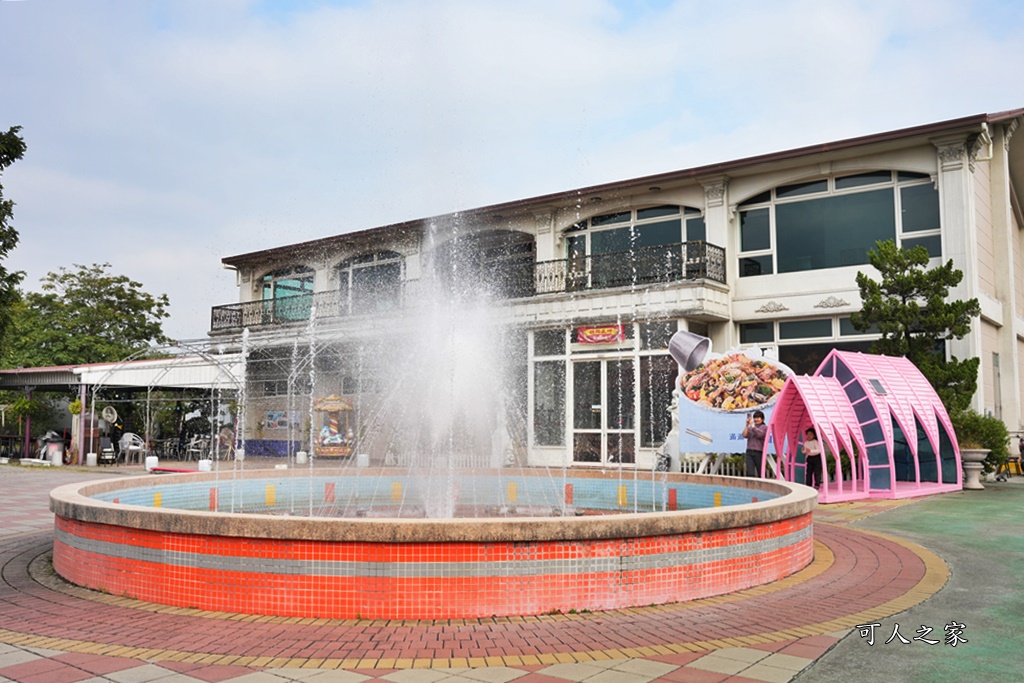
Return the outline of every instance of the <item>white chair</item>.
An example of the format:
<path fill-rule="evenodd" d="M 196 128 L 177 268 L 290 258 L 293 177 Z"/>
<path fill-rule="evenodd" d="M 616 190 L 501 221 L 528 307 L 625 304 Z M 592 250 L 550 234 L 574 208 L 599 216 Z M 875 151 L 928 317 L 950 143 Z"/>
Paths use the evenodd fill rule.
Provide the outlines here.
<path fill-rule="evenodd" d="M 210 442 L 209 437 L 197 434 L 192 436 L 186 448 L 186 458 L 189 460 L 199 460 L 207 458 L 210 453 Z"/>
<path fill-rule="evenodd" d="M 146 449 L 144 440 L 138 435 L 127 431 L 122 437 L 120 441 L 120 448 L 126 464 L 133 461 L 142 462 L 143 455 Z"/>

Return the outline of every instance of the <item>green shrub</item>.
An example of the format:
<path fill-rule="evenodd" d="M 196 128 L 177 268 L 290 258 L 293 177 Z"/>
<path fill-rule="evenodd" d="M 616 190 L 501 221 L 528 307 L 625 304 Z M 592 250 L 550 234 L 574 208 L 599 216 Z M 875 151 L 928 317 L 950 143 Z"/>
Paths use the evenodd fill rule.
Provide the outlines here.
<path fill-rule="evenodd" d="M 981 448 L 991 450 L 984 463 L 985 472 L 995 471 L 1009 457 L 1009 433 L 1004 423 L 994 417 L 981 414 L 973 410 L 968 409 L 954 413 L 950 416 L 957 436 L 957 440 L 961 449 L 970 448 Z"/>

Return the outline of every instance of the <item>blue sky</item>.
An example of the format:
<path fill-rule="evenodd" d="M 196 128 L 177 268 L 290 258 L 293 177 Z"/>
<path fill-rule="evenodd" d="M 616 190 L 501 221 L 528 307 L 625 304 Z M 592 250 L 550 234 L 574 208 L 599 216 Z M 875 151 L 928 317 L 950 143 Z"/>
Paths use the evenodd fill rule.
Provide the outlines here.
<path fill-rule="evenodd" d="M 21 243 L 7 264 L 26 273 L 25 288 L 35 289 L 46 272 L 77 263 L 105 262 L 172 300 L 167 333 L 186 340 L 205 336 L 211 306 L 237 300 L 234 276 L 219 265 L 224 256 L 537 195 L 968 115 L 1024 107 L 1017 71 L 1024 60 L 1024 3 L 929 0 L 673 2 L 669 0 L 385 0 L 276 2 L 272 0 L 0 0 L 1 129 L 21 124 L 29 152 L 3 176 L 5 197 L 13 199 Z"/>

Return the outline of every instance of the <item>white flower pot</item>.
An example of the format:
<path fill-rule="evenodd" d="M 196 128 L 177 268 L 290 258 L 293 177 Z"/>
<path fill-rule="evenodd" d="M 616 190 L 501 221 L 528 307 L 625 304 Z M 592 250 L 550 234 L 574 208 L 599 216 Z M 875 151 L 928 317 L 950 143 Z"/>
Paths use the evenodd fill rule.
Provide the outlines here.
<path fill-rule="evenodd" d="M 982 490 L 985 488 L 980 481 L 980 477 L 983 469 L 983 463 L 987 457 L 990 451 L 989 449 L 960 449 L 961 460 L 964 473 L 963 489 L 968 490 Z"/>

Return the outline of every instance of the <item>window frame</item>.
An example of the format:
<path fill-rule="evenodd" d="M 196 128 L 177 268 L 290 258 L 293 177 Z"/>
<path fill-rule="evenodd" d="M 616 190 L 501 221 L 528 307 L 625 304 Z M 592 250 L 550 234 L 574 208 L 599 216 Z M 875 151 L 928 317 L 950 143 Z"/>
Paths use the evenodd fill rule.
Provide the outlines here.
<path fill-rule="evenodd" d="M 926 247 L 937 246 L 939 254 L 928 248 L 932 258 L 942 258 L 942 236 L 941 211 L 937 212 L 938 227 L 922 230 L 909 230 L 904 228 L 904 191 L 919 187 L 931 186 L 941 210 L 941 198 L 933 177 L 927 174 L 896 170 L 868 171 L 801 180 L 778 185 L 751 197 L 737 205 L 739 233 L 737 237 L 737 255 L 738 277 L 743 278 L 763 275 L 788 274 L 848 267 L 859 267 L 864 264 L 837 265 L 780 272 L 778 253 L 778 206 L 819 200 L 830 197 L 840 197 L 871 193 L 888 188 L 892 191 L 893 220 L 893 237 L 899 247 L 924 242 Z M 747 215 L 760 210 L 767 211 L 768 231 L 768 247 L 755 249 L 743 249 L 743 223 Z M 838 188 L 845 179 L 864 177 L 866 182 Z M 887 172 L 889 180 L 872 181 L 868 178 Z M 793 192 L 788 196 L 779 196 L 780 192 Z M 806 190 L 813 187 L 824 187 L 811 191 Z M 757 267 L 749 267 L 756 263 Z"/>
<path fill-rule="evenodd" d="M 357 271 L 388 267 L 394 264 L 398 264 L 398 275 L 396 281 L 397 292 L 395 305 L 400 305 L 401 299 L 401 288 L 405 278 L 405 258 L 401 253 L 388 250 L 366 252 L 354 255 L 340 262 L 333 270 L 337 281 L 335 289 L 339 296 L 339 310 L 344 315 L 349 315 L 363 313 L 363 311 L 355 311 L 353 305 Z"/>

